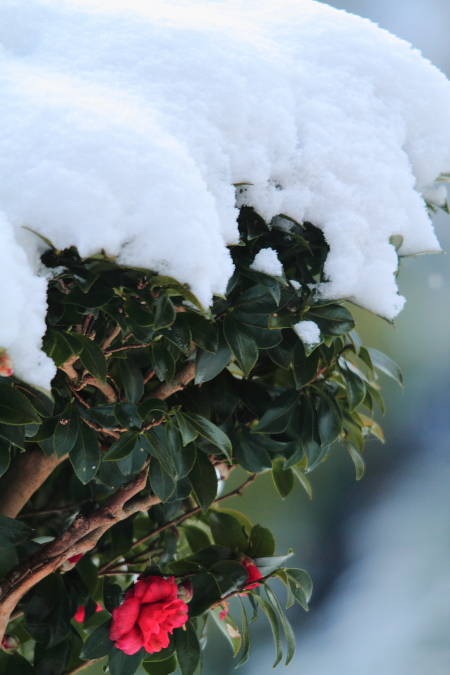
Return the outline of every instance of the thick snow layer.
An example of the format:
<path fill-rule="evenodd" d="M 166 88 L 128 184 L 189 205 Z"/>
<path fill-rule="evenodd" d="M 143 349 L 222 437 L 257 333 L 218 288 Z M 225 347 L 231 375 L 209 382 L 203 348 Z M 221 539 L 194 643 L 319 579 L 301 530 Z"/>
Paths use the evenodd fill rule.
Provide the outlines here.
<path fill-rule="evenodd" d="M 51 239 L 58 248 L 75 244 L 83 257 L 103 249 L 123 262 L 152 268 L 188 283 L 205 306 L 215 292 L 222 294 L 233 268 L 226 245 L 238 241 L 234 183 L 249 183 L 239 202 L 253 206 L 268 221 L 280 212 L 300 222 L 308 220 L 322 228 L 331 249 L 325 268 L 330 280 L 322 291 L 328 298 L 346 297 L 391 319 L 404 305 L 395 284 L 397 256 L 388 238 L 395 233 L 404 236 L 403 254 L 440 249 L 419 192 L 450 166 L 450 86 L 445 77 L 408 45 L 368 21 L 308 0 L 61 0 L 2 0 L 0 16 L 0 228 L 1 238 L 0 346 L 9 350 L 19 376 L 46 387 L 55 368 L 39 349 L 44 327 L 46 285 L 38 264 L 42 243 L 21 228 L 27 226 Z"/>
<path fill-rule="evenodd" d="M 311 321 L 301 321 L 293 326 L 294 330 L 301 339 L 305 345 L 309 346 L 313 346 L 319 344 L 320 340 L 320 330 L 318 326 L 315 322 Z"/>
<path fill-rule="evenodd" d="M 250 265 L 250 269 L 275 277 L 283 275 L 283 267 L 278 258 L 277 252 L 270 248 L 266 248 L 260 250 L 255 257 L 254 262 Z"/>

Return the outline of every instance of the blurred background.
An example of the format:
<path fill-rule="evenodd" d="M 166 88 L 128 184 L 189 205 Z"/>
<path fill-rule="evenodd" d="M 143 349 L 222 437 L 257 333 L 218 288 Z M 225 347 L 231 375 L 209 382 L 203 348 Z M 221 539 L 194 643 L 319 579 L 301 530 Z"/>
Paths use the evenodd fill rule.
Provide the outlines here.
<path fill-rule="evenodd" d="M 243 497 L 230 499 L 226 505 L 243 511 L 254 522 L 271 528 L 277 535 L 277 552 L 284 553 L 291 545 L 296 553 L 291 565 L 309 570 L 315 586 L 309 614 L 296 606 L 287 611 L 297 638 L 297 653 L 287 670 L 280 664 L 279 671 L 288 675 L 444 675 L 450 674 L 450 413 L 450 263 L 445 254 L 404 259 L 398 283 L 408 302 L 393 326 L 361 310 L 356 311 L 357 329 L 365 344 L 385 352 L 401 366 L 405 381 L 404 393 L 388 378 L 380 376 L 388 412 L 381 422 L 386 438 L 385 446 L 373 440 L 365 448 L 366 476 L 356 483 L 352 462 L 344 450 L 335 449 L 328 461 L 311 474 L 314 496 L 311 502 L 299 484 L 283 503 L 276 494 L 269 477 L 263 474 Z M 328 4 L 368 18 L 412 44 L 442 70 L 450 76 L 450 4 L 449 0 L 350 0 Z M 264 617 L 251 626 L 252 639 L 250 661 L 241 668 L 242 675 L 264 675 L 270 673 L 275 654 L 270 629 Z M 204 663 L 204 675 L 228 675 L 235 666 L 229 646 L 212 625 Z M 434 220 L 443 250 L 450 252 L 450 217 L 443 215 Z M 243 476 L 231 475 L 227 489 L 237 486 Z M 281 598 L 285 597 L 283 588 L 272 583 Z"/>

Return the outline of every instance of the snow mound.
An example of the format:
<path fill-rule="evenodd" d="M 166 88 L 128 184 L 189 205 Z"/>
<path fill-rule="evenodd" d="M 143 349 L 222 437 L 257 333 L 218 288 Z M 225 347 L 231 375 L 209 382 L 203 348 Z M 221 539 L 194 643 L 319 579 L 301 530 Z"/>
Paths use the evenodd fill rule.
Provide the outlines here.
<path fill-rule="evenodd" d="M 266 248 L 260 250 L 256 255 L 254 260 L 249 269 L 267 274 L 274 277 L 283 275 L 283 267 L 278 258 L 277 252 L 270 248 Z"/>
<path fill-rule="evenodd" d="M 315 322 L 311 321 L 301 321 L 294 325 L 293 328 L 294 330 L 301 339 L 306 346 L 310 347 L 316 345 L 320 343 L 320 331 L 319 327 Z"/>
<path fill-rule="evenodd" d="M 40 350 L 46 308 L 45 279 L 39 265 L 40 241 L 21 228 L 26 226 L 46 236 L 60 249 L 75 244 L 83 257 L 103 249 L 123 263 L 152 268 L 188 283 L 205 306 L 215 293 L 223 293 L 233 268 L 227 246 L 238 240 L 234 183 L 249 183 L 239 202 L 253 206 L 268 222 L 280 212 L 299 222 L 307 220 L 322 228 L 331 249 L 325 268 L 330 280 L 322 289 L 327 298 L 346 297 L 390 319 L 404 306 L 395 284 L 396 254 L 388 239 L 392 234 L 404 236 L 402 254 L 440 250 L 420 194 L 442 171 L 450 169 L 450 85 L 443 75 L 410 46 L 370 22 L 311 0 L 226 0 L 3 0 L 0 18 L 0 232 L 1 240 L 0 347 L 7 348 L 15 363 L 17 376 L 47 388 L 55 367 Z"/>

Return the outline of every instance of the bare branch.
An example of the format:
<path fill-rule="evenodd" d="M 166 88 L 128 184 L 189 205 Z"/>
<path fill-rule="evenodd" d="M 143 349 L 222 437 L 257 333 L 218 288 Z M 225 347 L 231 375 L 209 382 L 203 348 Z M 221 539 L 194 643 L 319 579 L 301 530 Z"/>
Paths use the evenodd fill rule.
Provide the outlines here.
<path fill-rule="evenodd" d="M 195 377 L 195 362 L 188 362 L 173 378 L 170 384 L 164 382 L 150 392 L 150 394 L 143 399 L 154 398 L 165 399 L 172 395 L 172 394 L 185 388 L 190 381 Z"/>

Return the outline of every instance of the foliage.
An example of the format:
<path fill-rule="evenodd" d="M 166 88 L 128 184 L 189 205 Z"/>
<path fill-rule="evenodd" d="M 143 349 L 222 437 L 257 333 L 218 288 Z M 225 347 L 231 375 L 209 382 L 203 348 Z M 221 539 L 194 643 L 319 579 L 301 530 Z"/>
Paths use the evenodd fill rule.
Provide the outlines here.
<path fill-rule="evenodd" d="M 268 224 L 250 208 L 243 207 L 239 219 L 241 241 L 230 250 L 236 266 L 225 297 L 217 297 L 207 312 L 184 284 L 150 271 L 119 266 L 103 253 L 83 261 L 74 248 L 62 252 L 49 247 L 41 260 L 56 273 L 49 283 L 47 329 L 43 346 L 58 368 L 50 395 L 12 377 L 0 377 L 0 468 L 7 481 L 10 459 L 37 446 L 48 456 L 67 457 L 28 502 L 24 515 L 30 528 L 22 520 L 0 517 L 3 576 L 19 562 L 46 549 L 35 537 L 60 537 L 77 512 L 88 517 L 149 466 L 146 489 L 159 503 L 110 526 L 75 566 L 67 563 L 43 579 L 22 598 L 8 631 L 21 638 L 20 654 L 2 656 L 1 673 L 20 672 L 55 675 L 71 672 L 83 663 L 108 656 L 111 674 L 133 675 L 141 662 L 149 675 L 166 675 L 180 665 L 182 675 L 192 675 L 201 665 L 201 652 L 206 642 L 208 621 L 216 621 L 242 664 L 248 659 L 250 641 L 248 612 L 267 615 L 276 643 L 276 665 L 281 661 L 280 624 L 285 634 L 288 664 L 295 648 L 293 633 L 268 580 L 277 577 L 287 589 L 286 608 L 298 601 L 306 610 L 313 586 L 306 571 L 285 567 L 289 555 L 275 555 L 275 539 L 267 529 L 219 505 L 218 484 L 237 464 L 252 475 L 271 470 L 275 487 L 283 500 L 292 491 L 296 479 L 311 497 L 309 476 L 339 443 L 350 453 L 359 479 L 364 473 L 363 448 L 369 433 L 383 441 L 381 429 L 371 416 L 375 403 L 384 411 L 376 369 L 401 382 L 401 374 L 389 357 L 361 345 L 350 310 L 342 302 L 322 300 L 317 285 L 326 282 L 323 270 L 328 248 L 320 230 L 307 223 L 300 225 L 280 216 Z M 109 638 L 110 617 L 136 573 L 170 575 L 193 582 L 194 595 L 189 605 L 188 629 L 176 629 L 170 646 L 161 653 L 127 656 L 115 648 Z M 276 250 L 284 269 L 282 276 L 272 276 L 250 268 L 256 254 L 266 246 Z M 320 327 L 320 344 L 304 345 L 293 326 L 307 319 Z M 243 554 L 253 559 L 263 578 L 261 586 L 245 591 L 248 574 L 241 562 Z M 230 613 L 220 620 L 226 599 L 235 596 L 241 606 L 240 626 Z M 80 605 L 86 606 L 83 625 L 70 621 Z M 98 601 L 105 610 L 95 612 Z"/>

